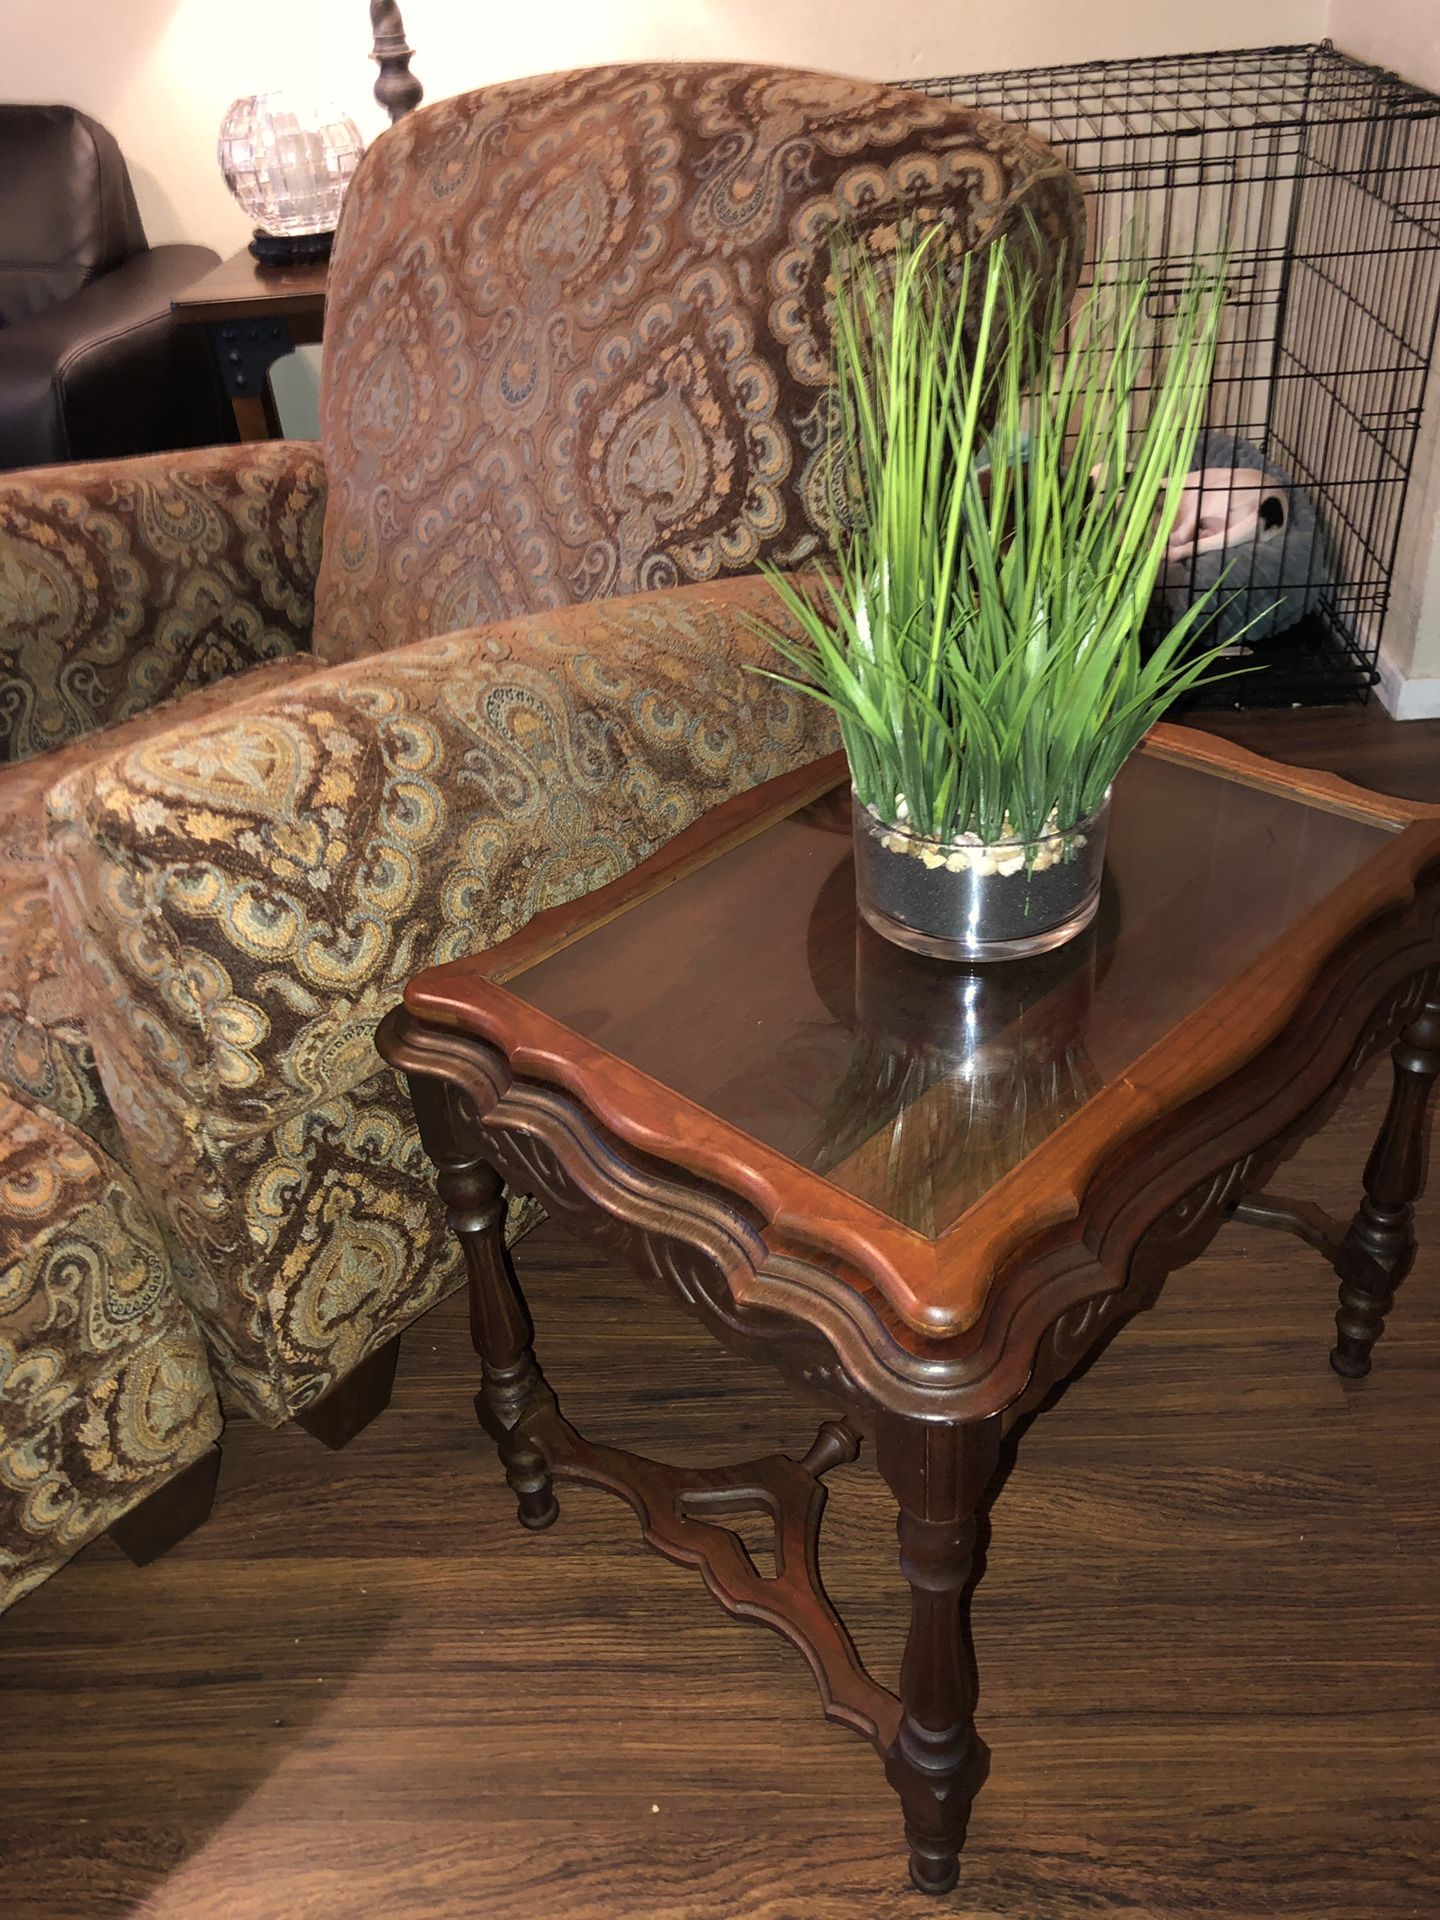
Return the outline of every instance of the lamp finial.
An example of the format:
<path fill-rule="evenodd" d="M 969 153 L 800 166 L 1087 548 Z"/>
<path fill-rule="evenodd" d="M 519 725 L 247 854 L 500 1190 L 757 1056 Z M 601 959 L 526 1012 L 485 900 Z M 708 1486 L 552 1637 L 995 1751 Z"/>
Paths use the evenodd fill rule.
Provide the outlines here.
<path fill-rule="evenodd" d="M 404 26 L 397 0 L 371 0 L 370 14 L 374 36 L 372 56 L 379 64 L 379 73 L 373 94 L 389 114 L 392 123 L 414 110 L 423 97 L 423 84 L 410 72 L 409 63 L 413 51 L 406 42 Z"/>

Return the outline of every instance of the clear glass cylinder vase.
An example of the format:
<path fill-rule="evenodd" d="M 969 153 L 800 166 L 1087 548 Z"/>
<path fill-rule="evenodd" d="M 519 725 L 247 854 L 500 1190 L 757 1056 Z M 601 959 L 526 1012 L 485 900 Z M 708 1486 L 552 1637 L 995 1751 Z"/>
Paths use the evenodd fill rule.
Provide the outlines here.
<path fill-rule="evenodd" d="M 1108 791 L 1099 808 L 1086 818 L 1034 840 L 982 844 L 971 834 L 947 843 L 886 822 L 852 795 L 857 903 L 861 915 L 875 931 L 904 948 L 936 958 L 973 962 L 1019 958 L 1049 951 L 1077 935 L 1093 920 L 1099 902 L 1110 798 Z"/>

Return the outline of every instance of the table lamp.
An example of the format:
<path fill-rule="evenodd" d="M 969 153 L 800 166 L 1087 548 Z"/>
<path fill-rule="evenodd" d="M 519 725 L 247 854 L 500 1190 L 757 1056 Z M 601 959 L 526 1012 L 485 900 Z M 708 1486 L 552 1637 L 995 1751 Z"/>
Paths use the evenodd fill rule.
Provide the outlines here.
<path fill-rule="evenodd" d="M 359 163 L 364 145 L 354 121 L 325 97 L 286 89 L 236 99 L 224 118 L 218 142 L 218 160 L 227 185 L 256 227 L 250 250 L 263 265 L 281 267 L 327 260 L 345 190 Z"/>

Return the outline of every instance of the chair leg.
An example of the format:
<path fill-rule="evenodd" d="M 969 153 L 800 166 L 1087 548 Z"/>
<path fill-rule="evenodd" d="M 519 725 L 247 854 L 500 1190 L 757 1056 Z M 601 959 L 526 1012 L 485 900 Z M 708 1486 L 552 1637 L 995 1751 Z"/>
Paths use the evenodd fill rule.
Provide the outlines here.
<path fill-rule="evenodd" d="M 206 1521 L 212 1509 L 222 1451 L 213 1442 L 206 1451 L 109 1527 L 109 1535 L 136 1566 L 145 1566 L 162 1555 Z"/>
<path fill-rule="evenodd" d="M 335 1451 L 341 1449 L 389 1405 L 401 1339 L 398 1333 L 330 1389 L 319 1401 L 295 1418 L 297 1425 Z"/>

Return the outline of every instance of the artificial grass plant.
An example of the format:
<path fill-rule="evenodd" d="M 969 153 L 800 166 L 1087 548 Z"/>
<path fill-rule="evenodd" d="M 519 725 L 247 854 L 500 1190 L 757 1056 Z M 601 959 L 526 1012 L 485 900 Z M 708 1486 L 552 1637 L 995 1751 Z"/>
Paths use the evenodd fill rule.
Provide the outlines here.
<path fill-rule="evenodd" d="M 832 569 L 801 585 L 770 569 L 773 587 L 803 633 L 799 642 L 765 629 L 792 672 L 774 674 L 835 709 L 859 799 L 883 820 L 938 839 L 1031 840 L 1090 815 L 1147 729 L 1179 695 L 1211 670 L 1221 650 L 1196 651 L 1191 642 L 1210 609 L 1197 600 L 1143 661 L 1139 639 L 1178 510 L 1206 401 L 1222 301 L 1221 273 L 1196 264 L 1160 329 L 1148 317 L 1163 295 L 1145 272 L 1104 272 L 1068 313 L 1060 272 L 1045 292 L 1002 239 L 954 264 L 940 230 L 908 230 L 881 265 L 852 235 L 834 246 L 832 496 L 839 503 Z"/>

